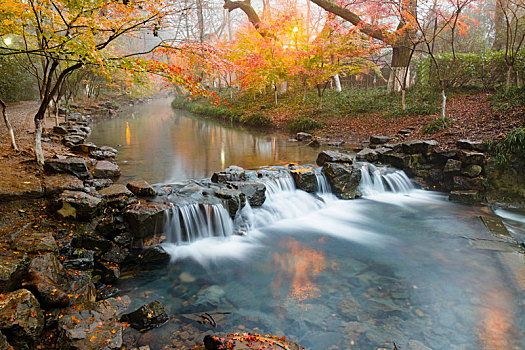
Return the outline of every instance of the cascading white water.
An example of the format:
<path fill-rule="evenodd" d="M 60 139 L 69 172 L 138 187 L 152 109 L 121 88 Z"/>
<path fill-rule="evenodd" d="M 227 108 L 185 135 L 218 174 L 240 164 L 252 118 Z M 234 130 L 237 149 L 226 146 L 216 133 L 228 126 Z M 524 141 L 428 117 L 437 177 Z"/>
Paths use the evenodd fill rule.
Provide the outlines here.
<path fill-rule="evenodd" d="M 316 173 L 317 187 L 317 192 L 321 194 L 326 194 L 331 193 L 331 189 L 329 184 L 324 173 L 320 172 L 322 173 Z"/>
<path fill-rule="evenodd" d="M 193 242 L 199 239 L 213 237 L 219 237 L 230 236 L 233 232 L 233 222 L 225 208 L 221 205 L 211 205 L 194 203 L 181 207 L 176 207 L 166 212 L 165 232 L 169 243 Z"/>
<path fill-rule="evenodd" d="M 364 163 L 361 168 L 361 176 L 360 191 L 366 196 L 387 192 L 394 192 L 398 193 L 403 192 L 409 192 L 415 188 L 412 182 L 404 172 L 400 170 L 391 171 L 386 167 L 378 167 L 369 163 Z"/>
<path fill-rule="evenodd" d="M 279 176 L 269 177 L 265 177 L 260 180 L 266 187 L 266 193 L 267 197 L 271 197 L 276 194 L 280 193 L 284 191 L 294 191 L 296 187 L 295 188 L 295 183 L 290 173 L 288 172 L 280 172 Z"/>

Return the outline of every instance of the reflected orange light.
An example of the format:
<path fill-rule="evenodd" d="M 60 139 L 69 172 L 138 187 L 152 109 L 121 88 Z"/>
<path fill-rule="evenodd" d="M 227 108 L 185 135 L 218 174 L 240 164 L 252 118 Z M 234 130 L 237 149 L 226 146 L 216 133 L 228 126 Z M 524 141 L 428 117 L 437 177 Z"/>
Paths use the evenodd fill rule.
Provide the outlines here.
<path fill-rule="evenodd" d="M 274 293 L 278 294 L 283 281 L 291 281 L 289 299 L 298 303 L 320 297 L 320 290 L 315 281 L 315 275 L 327 269 L 324 254 L 308 247 L 294 239 L 290 238 L 280 242 L 279 246 L 284 247 L 286 251 L 282 253 L 275 253 L 273 256 L 273 263 L 279 272 L 276 278 L 272 283 L 271 287 Z"/>
<path fill-rule="evenodd" d="M 512 295 L 503 289 L 492 287 L 484 296 L 481 302 L 484 307 L 482 311 L 482 317 L 479 326 L 480 328 L 479 333 L 480 341 L 485 349 L 503 350 L 504 349 L 516 349 L 513 339 L 516 331 L 513 327 L 515 320 L 514 315 L 509 310 L 510 305 L 512 305 Z"/>
<path fill-rule="evenodd" d="M 127 145 L 130 145 L 130 129 L 129 124 L 126 120 L 126 141 Z"/>

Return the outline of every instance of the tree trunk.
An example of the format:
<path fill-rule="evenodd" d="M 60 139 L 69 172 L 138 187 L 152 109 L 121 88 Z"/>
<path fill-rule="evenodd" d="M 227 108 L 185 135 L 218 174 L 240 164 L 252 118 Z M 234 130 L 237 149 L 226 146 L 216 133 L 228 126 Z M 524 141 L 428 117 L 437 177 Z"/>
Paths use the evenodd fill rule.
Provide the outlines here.
<path fill-rule="evenodd" d="M 516 87 L 519 88 L 521 87 L 521 80 L 519 74 L 519 72 L 518 71 L 514 72 L 516 73 Z"/>
<path fill-rule="evenodd" d="M 279 104 L 278 103 L 278 89 L 277 84 L 274 83 L 274 93 L 275 105 Z"/>
<path fill-rule="evenodd" d="M 2 99 L 0 99 L 0 104 L 2 108 L 2 110 L 3 118 L 9 133 L 11 142 L 11 146 L 15 151 L 19 150 L 17 146 L 15 138 L 14 131 L 10 122 L 7 115 L 6 109 L 6 105 Z"/>
<path fill-rule="evenodd" d="M 507 94 L 510 88 L 512 72 L 512 68 L 513 67 L 509 66 L 507 71 L 506 80 L 505 91 Z"/>
<path fill-rule="evenodd" d="M 406 109 L 406 102 L 405 98 L 406 90 L 403 88 L 401 92 L 402 98 L 402 110 L 405 111 Z"/>
<path fill-rule="evenodd" d="M 497 51 L 502 50 L 504 47 L 505 49 L 507 32 L 506 31 L 507 28 L 505 12 L 508 7 L 508 0 L 495 0 L 494 25 L 495 34 L 495 38 L 492 47 L 492 51 Z"/>
<path fill-rule="evenodd" d="M 446 117 L 446 97 L 445 90 L 443 89 L 441 90 L 442 100 L 442 120 L 445 121 Z"/>
<path fill-rule="evenodd" d="M 411 43 L 399 43 L 398 45 L 393 47 L 393 51 L 391 65 L 391 72 L 389 77 L 388 86 L 388 92 L 400 92 L 402 89 L 403 82 L 405 79 L 405 74 L 409 75 L 409 67 L 412 55 Z M 408 78 L 407 81 L 411 81 Z"/>
<path fill-rule="evenodd" d="M 338 74 L 336 74 L 333 76 L 336 88 L 337 93 L 342 91 L 340 79 Z"/>
<path fill-rule="evenodd" d="M 59 114 L 60 102 L 58 98 L 57 99 L 55 103 L 55 125 L 58 126 L 59 124 Z"/>
<path fill-rule="evenodd" d="M 202 45 L 203 44 L 204 40 L 204 18 L 202 0 L 198 0 L 196 1 L 197 9 L 197 13 L 199 36 L 199 41 Z"/>
<path fill-rule="evenodd" d="M 34 141 L 35 151 L 36 160 L 39 165 L 43 165 L 44 163 L 44 159 L 41 141 L 42 135 L 43 113 L 40 117 L 38 112 L 35 118 L 35 137 Z"/>

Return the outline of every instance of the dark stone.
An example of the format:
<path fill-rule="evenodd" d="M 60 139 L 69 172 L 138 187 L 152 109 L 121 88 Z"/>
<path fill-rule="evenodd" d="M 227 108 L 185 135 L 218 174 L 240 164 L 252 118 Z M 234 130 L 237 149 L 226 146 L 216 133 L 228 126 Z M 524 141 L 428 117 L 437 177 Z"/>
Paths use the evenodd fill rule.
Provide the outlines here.
<path fill-rule="evenodd" d="M 70 269 L 86 271 L 94 269 L 94 251 L 90 250 L 82 249 L 75 249 L 73 253 L 63 262 L 63 266 Z"/>
<path fill-rule="evenodd" d="M 474 178 L 470 178 L 461 176 L 454 176 L 453 179 L 453 189 L 456 190 L 482 190 L 484 189 L 483 182 L 481 178 L 481 177 Z"/>
<path fill-rule="evenodd" d="M 10 254 L 8 255 L 0 255 L 0 293 L 10 292 L 18 287 L 22 278 L 26 273 L 28 268 L 27 263 L 21 259 L 17 255 L 6 252 L 3 254 Z"/>
<path fill-rule="evenodd" d="M 76 153 L 90 154 L 90 153 L 95 151 L 99 148 L 93 143 L 84 143 L 76 145 L 72 147 L 71 146 L 71 151 L 75 152 Z"/>
<path fill-rule="evenodd" d="M 452 159 L 448 159 L 444 167 L 443 171 L 446 173 L 459 173 L 461 170 L 462 162 L 457 160 Z"/>
<path fill-rule="evenodd" d="M 321 147 L 321 143 L 319 139 L 316 138 L 311 141 L 307 143 L 307 145 L 308 147 L 317 148 Z"/>
<path fill-rule="evenodd" d="M 29 267 L 30 271 L 33 271 L 44 275 L 60 286 L 66 286 L 69 282 L 66 270 L 58 258 L 52 253 L 48 253 L 43 255 L 36 257 L 32 259 Z"/>
<path fill-rule="evenodd" d="M 99 150 L 95 150 L 89 153 L 89 156 L 98 160 L 113 160 L 117 155 L 117 153 L 109 152 L 111 151 L 106 151 L 98 149 Z"/>
<path fill-rule="evenodd" d="M 438 186 L 443 180 L 443 170 L 441 169 L 432 169 L 429 173 L 429 181 L 431 186 Z"/>
<path fill-rule="evenodd" d="M 162 304 L 157 300 L 143 306 L 136 310 L 130 313 L 126 314 L 121 317 L 121 321 L 127 322 L 134 328 L 142 331 L 161 326 L 169 320 L 169 318 Z"/>
<path fill-rule="evenodd" d="M 137 203 L 129 208 L 124 214 L 125 222 L 130 232 L 137 238 L 142 238 L 149 237 L 162 232 L 165 218 L 165 212 L 168 208 L 168 206 L 160 203 Z"/>
<path fill-rule="evenodd" d="M 155 246 L 150 246 L 143 249 L 141 256 L 141 264 L 147 265 L 151 265 L 160 266 L 169 264 L 171 257 L 165 250 L 162 246 L 158 245 L 153 245 Z"/>
<path fill-rule="evenodd" d="M 120 197 L 129 197 L 133 195 L 133 193 L 127 189 L 127 187 L 121 184 L 113 184 L 109 186 L 102 189 L 98 191 L 104 198 L 105 199 L 114 199 Z"/>
<path fill-rule="evenodd" d="M 332 141 L 331 141 L 327 143 L 328 146 L 335 147 L 342 147 L 345 143 L 345 141 L 344 140 L 340 140 L 334 141 L 336 140 Z"/>
<path fill-rule="evenodd" d="M 113 180 L 109 179 L 91 179 L 85 181 L 86 186 L 92 187 L 96 189 L 97 190 L 107 187 L 113 184 Z"/>
<path fill-rule="evenodd" d="M 72 217 L 78 220 L 89 220 L 98 215 L 102 203 L 101 199 L 80 191 L 72 191 L 66 190 L 60 195 L 56 201 L 56 205 L 61 209 L 56 210 L 58 215 L 63 218 Z"/>
<path fill-rule="evenodd" d="M 8 342 L 7 337 L 0 332 L 0 350 L 12 350 L 13 348 Z"/>
<path fill-rule="evenodd" d="M 25 277 L 21 287 L 26 288 L 35 294 L 42 306 L 46 308 L 65 307 L 69 305 L 70 300 L 66 292 L 54 281 L 46 275 L 37 271 L 31 270 Z"/>
<path fill-rule="evenodd" d="M 440 165 L 445 165 L 449 159 L 456 159 L 457 157 L 457 153 L 456 149 L 451 151 L 435 151 L 431 153 L 428 157 L 428 161 L 433 164 Z"/>
<path fill-rule="evenodd" d="M 72 174 L 81 179 L 85 179 L 90 176 L 88 170 L 85 159 L 80 157 L 70 157 L 66 158 L 52 158 L 45 161 L 44 168 L 49 171 L 60 173 L 68 173 Z"/>
<path fill-rule="evenodd" d="M 463 140 L 457 140 L 456 143 L 457 147 L 464 150 L 469 150 L 481 152 L 486 152 L 488 149 L 488 144 L 480 141 L 473 141 L 465 139 L 461 139 Z"/>
<path fill-rule="evenodd" d="M 117 263 L 119 264 L 125 261 L 127 257 L 128 257 L 130 253 L 128 249 L 126 248 L 115 245 L 112 245 L 110 249 L 105 253 L 102 255 L 100 259 L 104 261 Z"/>
<path fill-rule="evenodd" d="M 379 158 L 381 162 L 402 170 L 405 168 L 405 155 L 400 153 L 386 153 L 381 155 L 380 156 Z"/>
<path fill-rule="evenodd" d="M 308 133 L 302 132 L 300 132 L 296 134 L 296 138 L 298 141 L 307 142 L 312 140 L 314 136 Z"/>
<path fill-rule="evenodd" d="M 382 147 L 389 151 L 393 151 L 395 153 L 401 153 L 403 150 L 403 145 L 400 143 L 385 143 L 387 144 L 383 144 Z M 376 147 L 376 149 L 375 150 L 379 152 L 379 150 L 381 147 Z"/>
<path fill-rule="evenodd" d="M 81 191 L 84 189 L 84 185 L 82 181 L 76 177 L 72 175 L 66 174 L 58 174 L 54 175 L 49 175 L 45 176 L 42 182 L 44 189 L 44 193 L 47 195 L 53 195 L 58 194 L 66 190 L 77 191 Z"/>
<path fill-rule="evenodd" d="M 246 205 L 246 198 L 245 194 L 238 190 L 225 188 L 220 188 L 215 191 L 215 197 L 225 200 L 226 208 L 232 218 L 234 218 L 237 212 L 241 209 Z"/>
<path fill-rule="evenodd" d="M 317 177 L 315 172 L 311 166 L 305 165 L 307 166 L 294 166 L 290 172 L 295 183 L 296 188 L 310 193 L 314 193 L 318 191 Z"/>
<path fill-rule="evenodd" d="M 76 350 L 114 350 L 121 349 L 123 344 L 122 336 L 123 330 L 123 325 L 117 321 L 121 314 L 127 309 L 130 302 L 129 297 L 125 296 L 119 299 L 112 298 L 98 302 L 87 303 L 81 310 L 70 308 L 65 311 L 63 316 L 58 320 L 58 333 L 57 349 Z"/>
<path fill-rule="evenodd" d="M 479 176 L 482 172 L 483 168 L 481 166 L 473 164 L 469 165 L 462 171 L 462 174 L 472 178 L 475 177 Z"/>
<path fill-rule="evenodd" d="M 106 237 L 113 237 L 124 230 L 125 226 L 121 217 L 109 216 L 108 217 L 101 219 L 98 223 L 95 230 L 102 235 Z"/>
<path fill-rule="evenodd" d="M 485 161 L 485 156 L 483 153 L 470 151 L 463 151 L 465 150 L 458 152 L 458 157 L 465 165 L 469 165 L 473 164 L 478 165 L 482 165 Z"/>
<path fill-rule="evenodd" d="M 71 282 L 68 289 L 74 295 L 70 300 L 71 305 L 76 305 L 85 304 L 96 300 L 96 289 L 92 282 L 91 275 L 92 271 L 82 271 L 76 270 L 70 274 L 70 278 Z"/>
<path fill-rule="evenodd" d="M 331 186 L 333 192 L 338 198 L 345 199 L 353 199 L 358 197 L 361 195 L 358 188 L 361 178 L 361 173 L 360 169 L 355 168 L 350 165 L 346 165 L 338 163 L 326 163 L 323 167 L 323 171 L 327 179 Z"/>
<path fill-rule="evenodd" d="M 94 178 L 103 179 L 107 178 L 114 179 L 120 177 L 121 173 L 120 168 L 115 164 L 109 161 L 103 160 L 99 160 L 96 164 L 92 171 Z"/>
<path fill-rule="evenodd" d="M 403 152 L 409 154 L 427 154 L 431 152 L 438 144 L 435 140 L 412 140 L 414 141 L 409 141 L 403 142 Z"/>
<path fill-rule="evenodd" d="M 260 207 L 264 202 L 266 198 L 266 187 L 264 184 L 257 182 L 231 181 L 233 182 L 229 182 L 229 185 L 243 193 L 252 207 Z"/>
<path fill-rule="evenodd" d="M 110 241 L 105 238 L 101 236 L 89 233 L 77 233 L 73 238 L 71 243 L 73 247 L 77 248 L 81 248 L 100 252 L 104 252 L 110 249 L 111 245 L 111 241 Z"/>
<path fill-rule="evenodd" d="M 66 136 L 64 136 L 63 141 L 64 145 L 69 146 L 67 147 L 72 147 L 81 143 L 85 140 L 87 136 L 86 135 L 76 134 L 70 134 Z"/>
<path fill-rule="evenodd" d="M 390 142 L 393 138 L 394 137 L 388 136 L 384 136 L 372 135 L 374 136 L 370 136 L 370 144 L 373 145 L 381 145 Z"/>
<path fill-rule="evenodd" d="M 126 186 L 132 193 L 138 196 L 151 197 L 158 195 L 154 188 L 144 180 L 138 180 L 140 181 L 135 181 L 129 182 Z"/>
<path fill-rule="evenodd" d="M 66 128 L 62 126 L 54 126 L 53 129 L 53 133 L 60 135 L 64 135 L 68 133 Z"/>
<path fill-rule="evenodd" d="M 133 237 L 131 233 L 127 232 L 124 232 L 118 235 L 113 238 L 113 242 L 114 242 L 119 245 L 125 247 L 131 247 L 133 243 Z"/>
<path fill-rule="evenodd" d="M 451 191 L 449 195 L 449 200 L 462 203 L 473 204 L 479 202 L 480 200 L 479 192 L 475 190 L 468 190 L 464 191 Z"/>
<path fill-rule="evenodd" d="M 219 172 L 213 174 L 211 178 L 211 181 L 215 183 L 221 183 L 233 181 L 240 181 L 245 180 L 245 171 L 243 168 L 236 166 L 231 166 Z"/>
<path fill-rule="evenodd" d="M 346 163 L 351 164 L 353 160 L 351 155 L 335 151 L 324 151 L 320 152 L 317 158 L 316 163 L 317 165 L 322 166 L 326 163 L 330 162 L 331 163 Z"/>
<path fill-rule="evenodd" d="M 370 162 L 375 162 L 377 161 L 379 157 L 377 152 L 374 150 L 367 148 L 365 148 L 356 154 L 356 159 L 358 160 Z"/>
<path fill-rule="evenodd" d="M 113 262 L 101 261 L 97 261 L 95 265 L 95 269 L 97 273 L 100 273 L 101 278 L 103 282 L 107 284 L 111 284 L 117 281 L 120 277 L 121 273 L 119 264 Z"/>
<path fill-rule="evenodd" d="M 54 238 L 51 233 L 47 232 L 18 232 L 13 238 L 11 245 L 11 249 L 23 252 L 29 254 L 33 254 L 46 253 L 50 252 L 56 254 L 58 253 L 58 247 Z"/>
<path fill-rule="evenodd" d="M 32 293 L 26 289 L 21 289 L 3 295 L 0 300 L 0 330 L 7 338 L 9 343 L 19 350 L 34 343 L 40 335 L 44 326 L 44 316 L 42 312 L 38 301 Z"/>
<path fill-rule="evenodd" d="M 402 129 L 398 131 L 398 134 L 405 136 L 409 135 L 412 131 L 410 130 L 404 129 Z"/>

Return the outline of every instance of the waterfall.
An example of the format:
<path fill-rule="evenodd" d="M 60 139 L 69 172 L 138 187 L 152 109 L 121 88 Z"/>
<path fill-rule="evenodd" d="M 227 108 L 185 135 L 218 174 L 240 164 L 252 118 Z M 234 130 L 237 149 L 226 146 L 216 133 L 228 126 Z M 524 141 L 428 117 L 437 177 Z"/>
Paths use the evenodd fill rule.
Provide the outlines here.
<path fill-rule="evenodd" d="M 317 191 L 318 193 L 323 194 L 331 193 L 331 189 L 329 184 L 324 173 L 320 172 L 321 173 L 315 173 L 317 182 Z"/>
<path fill-rule="evenodd" d="M 378 167 L 369 163 L 364 163 L 361 168 L 361 176 L 360 191 L 366 196 L 368 196 L 380 193 L 388 192 L 407 193 L 415 188 L 412 182 L 404 172 L 400 170 L 394 170 L 386 167 Z"/>
<path fill-rule="evenodd" d="M 262 178 L 261 181 L 266 187 L 266 193 L 267 197 L 271 197 L 276 194 L 283 192 L 289 192 L 295 190 L 295 183 L 290 173 L 288 172 L 280 172 L 278 176 L 266 177 Z"/>
<path fill-rule="evenodd" d="M 175 207 L 166 211 L 165 232 L 169 243 L 193 242 L 199 239 L 211 237 L 219 237 L 230 236 L 233 232 L 233 222 L 225 208 L 221 205 L 213 205 L 193 203 L 182 207 Z"/>

